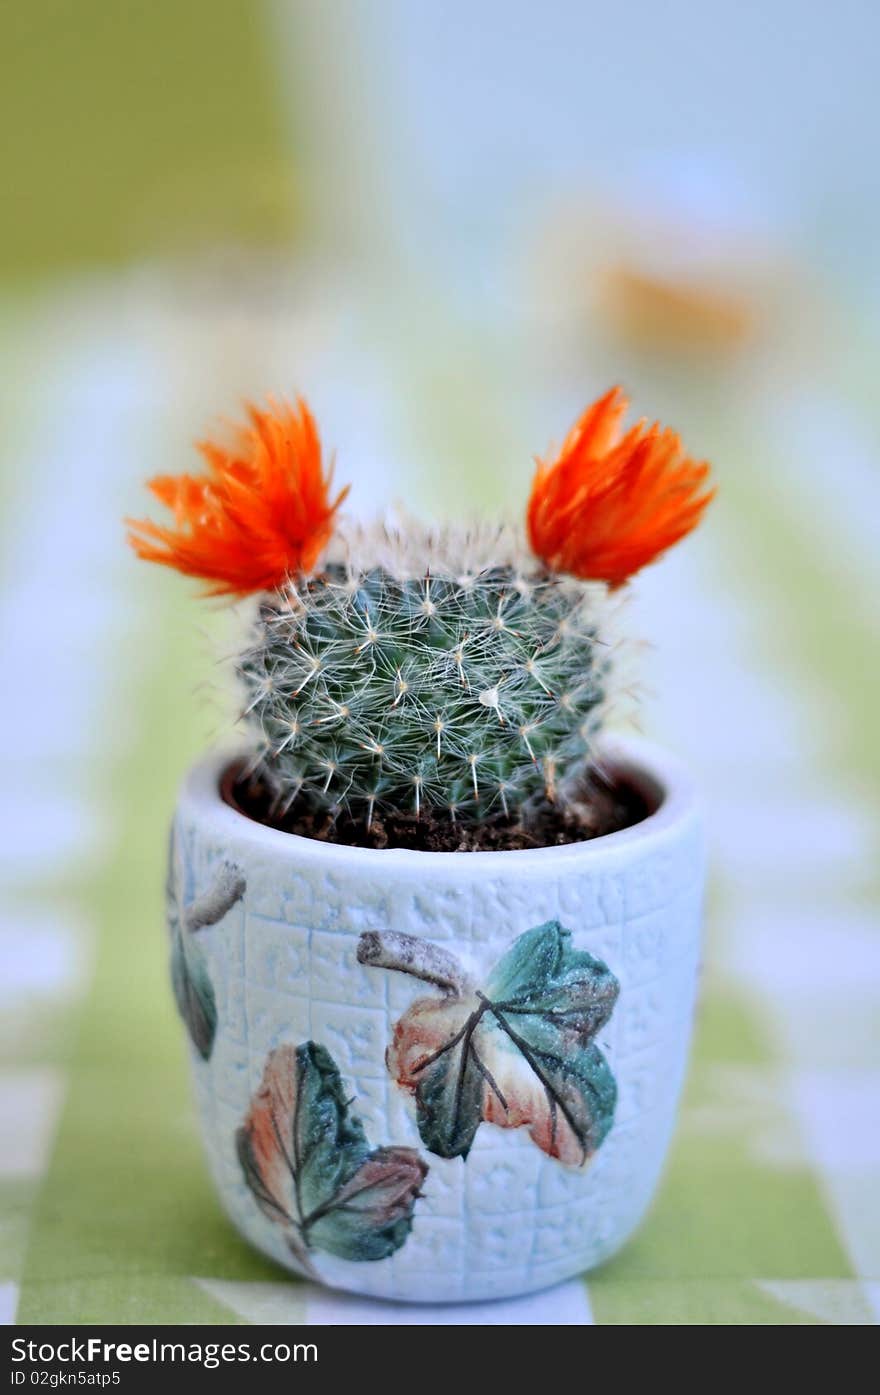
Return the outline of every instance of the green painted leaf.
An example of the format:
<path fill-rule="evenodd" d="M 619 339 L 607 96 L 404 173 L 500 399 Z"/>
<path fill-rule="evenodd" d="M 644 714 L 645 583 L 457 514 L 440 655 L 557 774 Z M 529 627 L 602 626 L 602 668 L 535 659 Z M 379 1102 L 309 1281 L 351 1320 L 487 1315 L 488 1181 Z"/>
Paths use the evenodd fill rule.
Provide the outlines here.
<path fill-rule="evenodd" d="M 195 938 L 196 933 L 219 922 L 246 891 L 246 883 L 241 869 L 225 861 L 217 867 L 210 885 L 199 897 L 194 894 L 181 857 L 176 830 L 172 825 L 166 892 L 167 916 L 171 938 L 171 977 L 176 1003 L 194 1046 L 204 1060 L 210 1059 L 217 1026 L 216 997 L 205 957 Z"/>
<path fill-rule="evenodd" d="M 473 1037 L 479 1018 L 479 1008 L 474 1013 L 466 1012 L 463 1025 L 442 1047 L 433 1060 L 429 1059 L 419 1066 L 416 1093 L 417 1123 L 422 1141 L 431 1151 L 442 1157 L 467 1156 L 481 1121 L 485 1077 L 481 1067 L 482 1059 L 475 1049 Z"/>
<path fill-rule="evenodd" d="M 194 1045 L 203 1059 L 207 1060 L 211 1055 L 217 1024 L 217 1010 L 214 990 L 204 957 L 198 946 L 184 941 L 184 937 L 179 928 L 172 931 L 171 970 L 172 984 L 177 1006 Z"/>
<path fill-rule="evenodd" d="M 380 1260 L 392 1254 L 404 1244 L 412 1226 L 414 1204 L 428 1169 L 414 1150 L 390 1147 L 374 1149 L 335 1195 L 325 1212 L 316 1214 L 303 1230 L 310 1246 L 346 1259 L 362 1261 Z"/>
<path fill-rule="evenodd" d="M 311 1272 L 307 1250 L 321 1250 L 349 1260 L 368 1261 L 386 1258 L 403 1245 L 412 1224 L 414 1206 L 428 1169 L 416 1150 L 400 1147 L 371 1148 L 360 1120 L 352 1113 L 336 1063 L 324 1047 L 309 1041 L 297 1047 L 287 1045 L 274 1049 L 266 1059 L 262 1081 L 237 1138 L 237 1151 L 247 1185 L 266 1217 L 284 1227 L 294 1252 Z"/>
<path fill-rule="evenodd" d="M 486 989 L 487 996 L 510 1012 L 538 1014 L 551 1019 L 580 1038 L 594 1035 L 609 1019 L 619 992 L 619 983 L 605 964 L 587 952 L 572 949 L 570 932 L 562 928 L 558 921 L 549 921 L 521 935 L 497 964 L 491 974 Z"/>
<path fill-rule="evenodd" d="M 602 1052 L 592 1043 L 573 1045 L 557 1027 L 537 1017 L 514 1019 L 499 1011 L 495 1017 L 496 1024 L 507 1034 L 529 1071 L 541 1085 L 546 1107 L 536 1110 L 531 1129 L 532 1137 L 552 1156 L 560 1157 L 571 1152 L 569 1134 L 581 1151 L 580 1162 L 585 1162 L 603 1142 L 613 1122 L 617 1093 L 614 1077 Z"/>
<path fill-rule="evenodd" d="M 309 1042 L 296 1048 L 297 1103 L 292 1122 L 293 1133 L 292 1152 L 296 1175 L 298 1209 L 304 1218 L 319 1210 L 342 1188 L 354 1169 L 370 1151 L 362 1123 L 350 1110 L 339 1072 L 329 1052 L 322 1046 Z"/>
<path fill-rule="evenodd" d="M 600 959 L 572 947 L 570 933 L 552 920 L 520 935 L 489 975 L 485 993 L 471 988 L 463 972 L 457 977 L 461 986 L 438 997 L 417 999 L 396 1025 L 387 1064 L 400 1085 L 414 1093 L 419 1134 L 427 1148 L 443 1157 L 467 1156 L 482 1121 L 509 1128 L 527 1127 L 536 1145 L 568 1165 L 581 1165 L 599 1148 L 613 1122 L 617 1089 L 612 1072 L 593 1038 L 609 1019 L 620 988 L 615 977 Z M 421 942 L 399 935 L 386 946 L 371 944 L 368 961 L 418 974 Z M 401 950 L 400 939 L 412 940 Z"/>

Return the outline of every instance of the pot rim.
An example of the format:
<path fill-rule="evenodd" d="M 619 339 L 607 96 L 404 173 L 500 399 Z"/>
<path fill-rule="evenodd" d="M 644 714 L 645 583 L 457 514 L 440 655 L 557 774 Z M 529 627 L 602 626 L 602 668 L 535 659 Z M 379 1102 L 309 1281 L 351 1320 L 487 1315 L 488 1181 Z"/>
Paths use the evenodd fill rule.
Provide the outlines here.
<path fill-rule="evenodd" d="M 396 862 L 412 870 L 419 865 L 435 872 L 445 865 L 459 876 L 466 867 L 484 874 L 515 870 L 520 873 L 531 868 L 547 873 L 551 859 L 568 862 L 577 859 L 586 867 L 614 853 L 663 841 L 670 832 L 699 814 L 699 799 L 693 780 L 679 760 L 657 745 L 642 738 L 615 734 L 602 740 L 601 757 L 634 783 L 654 808 L 647 817 L 630 827 L 580 842 L 523 849 L 448 851 L 397 848 L 375 849 L 325 842 L 264 825 L 226 803 L 219 788 L 226 769 L 242 753 L 232 748 L 212 750 L 193 765 L 182 783 L 177 807 L 204 821 L 208 817 L 216 830 L 238 843 L 244 840 L 266 853 L 318 863 L 337 864 L 341 858 L 358 863 L 375 872 Z"/>

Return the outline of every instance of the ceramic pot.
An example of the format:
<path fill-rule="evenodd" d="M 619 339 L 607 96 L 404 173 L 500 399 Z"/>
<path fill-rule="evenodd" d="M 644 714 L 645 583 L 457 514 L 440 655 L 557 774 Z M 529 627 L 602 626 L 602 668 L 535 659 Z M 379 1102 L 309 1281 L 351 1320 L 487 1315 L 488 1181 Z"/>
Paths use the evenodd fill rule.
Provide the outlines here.
<path fill-rule="evenodd" d="M 639 825 L 585 843 L 521 851 L 455 853 L 358 849 L 327 844 L 266 828 L 225 803 L 219 789 L 229 756 L 208 758 L 192 770 L 181 792 L 172 838 L 169 905 L 174 992 L 190 1038 L 195 1086 L 208 1161 L 222 1204 L 244 1237 L 281 1264 L 333 1287 L 395 1300 L 458 1301 L 525 1294 L 588 1270 L 615 1252 L 638 1225 L 655 1190 L 670 1136 L 687 1057 L 697 972 L 704 859 L 700 821 L 691 784 L 677 764 L 652 746 L 622 740 L 607 747 L 607 759 L 643 791 L 653 812 Z"/>

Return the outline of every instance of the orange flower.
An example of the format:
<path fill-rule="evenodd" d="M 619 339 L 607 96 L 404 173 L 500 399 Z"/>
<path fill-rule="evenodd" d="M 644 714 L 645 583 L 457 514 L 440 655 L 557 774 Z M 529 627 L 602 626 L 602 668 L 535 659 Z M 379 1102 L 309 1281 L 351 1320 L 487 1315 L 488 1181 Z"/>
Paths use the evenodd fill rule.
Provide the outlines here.
<path fill-rule="evenodd" d="M 642 420 L 622 436 L 620 426 L 629 404 L 621 389 L 614 388 L 590 407 L 571 430 L 555 462 L 539 461 L 526 516 L 532 550 L 550 569 L 618 587 L 691 531 L 698 523 L 715 490 L 704 490 L 710 466 L 687 457 L 678 434 L 656 423 L 650 427 Z"/>
<path fill-rule="evenodd" d="M 175 526 L 162 526 L 147 520 L 131 520 L 130 542 L 139 557 L 160 563 L 209 582 L 208 594 L 238 597 L 279 586 L 289 575 L 311 570 L 330 537 L 335 513 L 348 491 L 344 489 L 330 502 L 331 471 L 324 474 L 317 426 L 304 400 L 297 399 L 296 407 L 269 399 L 269 411 L 247 404 L 249 424 L 236 427 L 233 443 L 228 449 L 207 441 L 198 443 L 198 449 L 207 462 L 208 472 L 200 476 L 159 476 L 148 482 L 153 494 L 174 513 Z"/>

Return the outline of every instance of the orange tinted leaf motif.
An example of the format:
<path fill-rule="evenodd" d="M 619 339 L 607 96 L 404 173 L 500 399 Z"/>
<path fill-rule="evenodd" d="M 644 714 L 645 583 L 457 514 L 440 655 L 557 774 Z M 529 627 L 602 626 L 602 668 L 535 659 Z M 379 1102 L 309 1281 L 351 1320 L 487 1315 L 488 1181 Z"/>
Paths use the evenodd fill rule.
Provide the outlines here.
<path fill-rule="evenodd" d="M 228 447 L 204 440 L 197 445 L 208 467 L 205 475 L 158 476 L 148 483 L 153 494 L 173 515 L 173 525 L 161 525 L 149 520 L 131 520 L 130 543 L 140 558 L 165 565 L 208 582 L 208 594 L 238 597 L 278 587 L 291 575 L 311 571 L 330 538 L 336 512 L 348 490 L 331 499 L 332 471 L 325 471 L 317 425 L 305 402 L 298 398 L 295 405 L 270 400 L 268 410 L 248 405 L 248 423 L 238 426 Z"/>
<path fill-rule="evenodd" d="M 696 527 L 715 492 L 707 486 L 710 465 L 688 457 L 677 432 L 642 420 L 623 434 L 622 425 L 629 401 L 619 388 L 614 388 L 590 407 L 571 430 L 555 460 L 539 461 L 527 510 L 527 525 L 531 549 L 552 570 L 619 587 Z"/>
<path fill-rule="evenodd" d="M 404 1244 L 412 1227 L 415 1204 L 429 1168 L 412 1148 L 391 1146 L 372 1148 L 331 1055 L 322 1045 L 309 1041 L 296 1047 L 288 1044 L 274 1048 L 266 1058 L 261 1084 L 252 1099 L 245 1121 L 236 1134 L 236 1149 L 246 1185 L 262 1213 L 282 1230 L 291 1253 L 306 1273 L 315 1277 L 310 1252 L 317 1250 L 356 1262 L 386 1259 Z"/>
<path fill-rule="evenodd" d="M 524 1127 L 540 1150 L 570 1167 L 583 1166 L 599 1148 L 612 1126 L 617 1094 L 614 1076 L 594 1038 L 609 1020 L 619 993 L 619 983 L 604 962 L 572 946 L 570 933 L 556 921 L 541 924 L 519 936 L 493 968 L 481 991 L 444 950 L 419 938 L 394 932 L 363 932 L 358 943 L 358 962 L 377 968 L 395 969 L 430 983 L 443 994 L 416 999 L 397 1022 L 386 1056 L 387 1067 L 399 1085 L 415 1097 L 417 1127 L 424 1145 L 440 1157 L 467 1157 L 482 1122 L 513 1129 Z"/>

